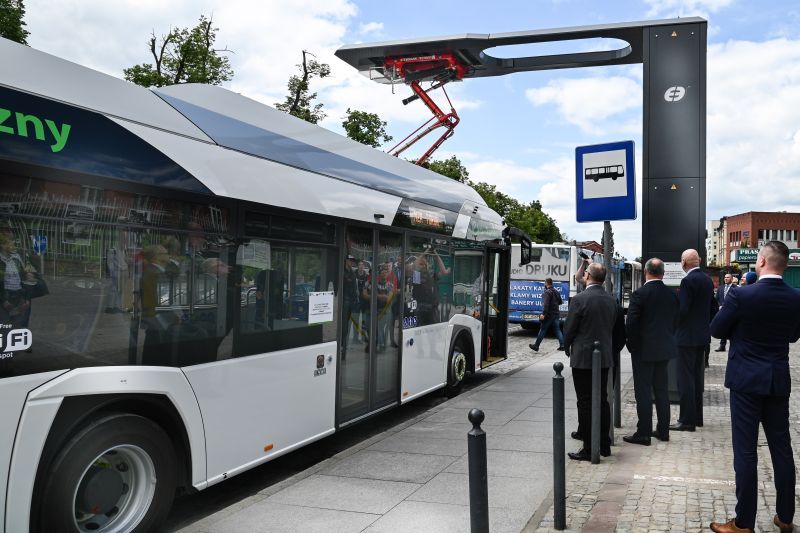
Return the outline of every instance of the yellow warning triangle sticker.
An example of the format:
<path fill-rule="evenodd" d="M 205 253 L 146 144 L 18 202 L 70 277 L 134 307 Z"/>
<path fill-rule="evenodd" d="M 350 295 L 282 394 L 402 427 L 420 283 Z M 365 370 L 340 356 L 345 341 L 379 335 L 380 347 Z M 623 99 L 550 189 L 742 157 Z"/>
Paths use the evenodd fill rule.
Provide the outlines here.
<path fill-rule="evenodd" d="M 677 190 L 677 186 L 674 184 L 673 183 L 670 189 L 673 190 Z"/>

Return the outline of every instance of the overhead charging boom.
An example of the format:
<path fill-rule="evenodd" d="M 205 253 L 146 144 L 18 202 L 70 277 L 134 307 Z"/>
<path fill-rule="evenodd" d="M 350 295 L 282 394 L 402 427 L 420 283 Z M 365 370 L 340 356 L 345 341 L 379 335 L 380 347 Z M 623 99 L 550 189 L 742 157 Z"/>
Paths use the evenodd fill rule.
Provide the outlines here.
<path fill-rule="evenodd" d="M 431 112 L 433 116 L 388 151 L 393 155 L 398 156 L 430 133 L 439 128 L 446 129 L 423 154 L 416 160 L 416 164 L 423 165 L 445 140 L 452 136 L 460 120 L 444 87 L 449 82 L 462 80 L 468 68 L 451 53 L 442 53 L 414 57 L 389 58 L 385 61 L 384 70 L 393 80 L 401 80 L 409 85 L 414 94 L 402 101 L 405 106 L 419 98 Z M 437 89 L 441 89 L 444 94 L 451 111 L 446 114 L 428 94 Z M 424 90 L 420 83 L 424 81 L 430 81 L 431 86 Z"/>

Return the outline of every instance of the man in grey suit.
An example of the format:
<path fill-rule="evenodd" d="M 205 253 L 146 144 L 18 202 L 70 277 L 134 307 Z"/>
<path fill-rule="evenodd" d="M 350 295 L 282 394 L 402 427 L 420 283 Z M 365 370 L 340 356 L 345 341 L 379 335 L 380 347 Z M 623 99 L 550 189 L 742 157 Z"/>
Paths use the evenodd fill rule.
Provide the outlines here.
<path fill-rule="evenodd" d="M 618 306 L 614 298 L 603 289 L 602 284 L 606 276 L 606 269 L 602 264 L 592 263 L 585 270 L 586 289 L 571 299 L 564 333 L 566 353 L 569 357 L 577 400 L 579 427 L 582 428 L 583 448 L 577 452 L 569 452 L 569 458 L 576 460 L 591 461 L 591 428 L 592 354 L 595 340 L 600 342 L 601 360 L 601 455 L 606 456 L 610 455 L 610 409 L 607 398 L 608 371 L 613 365 L 612 353 L 613 349 L 612 336 L 618 316 Z"/>

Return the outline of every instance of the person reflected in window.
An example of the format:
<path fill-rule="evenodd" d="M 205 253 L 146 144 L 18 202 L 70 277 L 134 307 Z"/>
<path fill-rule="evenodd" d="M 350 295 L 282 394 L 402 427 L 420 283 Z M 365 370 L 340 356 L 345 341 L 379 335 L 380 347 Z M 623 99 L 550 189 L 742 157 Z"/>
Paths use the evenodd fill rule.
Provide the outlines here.
<path fill-rule="evenodd" d="M 127 274 L 128 268 L 127 256 L 123 244 L 117 244 L 110 247 L 106 252 L 106 267 L 111 283 L 109 291 L 105 313 L 121 313 L 125 311 L 122 301 L 122 291 L 121 284 Z"/>
<path fill-rule="evenodd" d="M 183 294 L 182 287 L 183 283 L 182 276 L 182 269 L 181 244 L 177 237 L 173 236 L 168 236 L 162 242 L 168 253 L 169 259 L 165 266 L 165 272 L 169 280 L 169 301 L 170 305 L 180 305 L 186 303 Z"/>
<path fill-rule="evenodd" d="M 369 317 L 370 311 L 370 303 L 369 298 L 365 299 L 362 297 L 365 285 L 370 274 L 365 260 L 359 260 L 357 270 L 355 274 L 357 298 L 354 304 L 356 311 L 354 311 L 355 325 L 355 335 L 358 342 L 368 342 Z"/>
<path fill-rule="evenodd" d="M 427 250 L 419 255 L 414 266 L 412 296 L 417 303 L 418 326 L 439 323 L 439 307 L 440 299 L 438 283 L 440 279 L 448 275 L 450 271 L 444 264 L 436 249 L 427 245 Z M 430 264 L 435 260 L 437 270 Z"/>
<path fill-rule="evenodd" d="M 27 328 L 30 319 L 31 303 L 24 290 L 24 283 L 34 281 L 33 273 L 25 271 L 25 262 L 17 250 L 14 236 L 3 231 L 0 235 L 0 278 L 2 278 L 2 289 L 0 293 L 0 324 L 10 325 L 14 328 Z"/>
<path fill-rule="evenodd" d="M 380 270 L 375 284 L 378 312 L 377 339 L 377 349 L 381 350 L 385 349 L 387 330 L 392 324 L 392 307 L 394 299 L 398 297 L 399 290 L 397 278 L 392 270 L 391 263 L 387 263 L 380 264 Z M 371 290 L 373 281 L 370 275 L 365 290 Z"/>
<path fill-rule="evenodd" d="M 343 346 L 346 350 L 350 337 L 350 331 L 354 329 L 357 331 L 359 328 L 358 321 L 359 299 L 357 290 L 358 286 L 357 276 L 355 270 L 356 258 L 348 253 L 345 259 L 343 274 L 343 279 L 342 302 L 344 313 L 344 319 L 342 325 L 342 340 Z M 363 262 L 359 262 L 359 269 L 363 269 Z"/>
<path fill-rule="evenodd" d="M 275 330 L 275 321 L 283 318 L 284 300 L 284 277 L 280 271 L 272 270 L 262 270 L 257 274 L 255 282 L 256 290 L 256 320 L 257 328 L 262 329 L 266 318 L 266 328 L 269 330 Z"/>
<path fill-rule="evenodd" d="M 158 310 L 157 307 L 161 305 L 160 285 L 167 281 L 166 273 L 166 266 L 170 256 L 162 244 L 146 246 L 142 251 L 143 266 L 140 285 L 140 296 L 139 300 L 141 325 L 145 330 L 145 338 L 142 353 L 142 365 L 157 365 L 164 364 L 170 356 L 168 333 L 169 327 L 178 321 L 171 310 Z"/>

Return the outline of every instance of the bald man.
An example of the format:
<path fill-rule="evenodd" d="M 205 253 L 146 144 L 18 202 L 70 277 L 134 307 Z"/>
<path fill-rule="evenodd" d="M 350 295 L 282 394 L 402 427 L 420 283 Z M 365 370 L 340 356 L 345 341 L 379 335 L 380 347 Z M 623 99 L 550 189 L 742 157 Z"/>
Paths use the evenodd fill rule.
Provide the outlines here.
<path fill-rule="evenodd" d="M 714 307 L 713 281 L 700 270 L 701 259 L 697 251 L 689 248 L 681 255 L 681 263 L 686 275 L 681 282 L 678 295 L 680 305 L 678 326 L 676 334 L 676 343 L 678 347 L 678 364 L 677 381 L 680 397 L 680 412 L 677 424 L 670 426 L 671 431 L 695 431 L 695 428 L 703 425 L 703 411 L 702 398 L 704 386 L 704 350 L 710 343 L 710 323 Z"/>
<path fill-rule="evenodd" d="M 800 339 L 800 292 L 788 286 L 781 277 L 788 264 L 789 250 L 783 242 L 770 241 L 760 250 L 756 263 L 757 282 L 729 293 L 722 308 L 711 324 L 711 329 L 715 336 L 730 338 L 730 352 L 725 375 L 725 385 L 730 391 L 730 413 L 737 502 L 735 518 L 725 523 L 711 523 L 711 530 L 721 533 L 753 532 L 755 525 L 758 496 L 758 454 L 759 424 L 763 427 L 772 461 L 776 496 L 774 523 L 782 533 L 793 531 L 793 518 L 795 510 L 795 468 L 790 438 L 789 407 L 790 385 L 789 344 Z"/>

